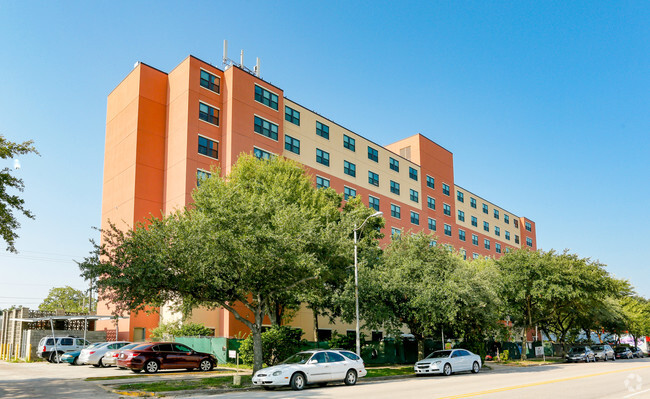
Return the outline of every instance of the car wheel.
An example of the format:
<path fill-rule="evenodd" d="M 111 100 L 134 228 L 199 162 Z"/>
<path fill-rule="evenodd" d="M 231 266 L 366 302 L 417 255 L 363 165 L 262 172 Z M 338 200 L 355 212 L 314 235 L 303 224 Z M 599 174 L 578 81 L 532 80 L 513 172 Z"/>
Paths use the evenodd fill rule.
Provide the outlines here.
<path fill-rule="evenodd" d="M 446 376 L 450 376 L 452 373 L 452 368 L 450 364 L 448 363 L 446 363 L 443 368 L 443 374 Z"/>
<path fill-rule="evenodd" d="M 80 357 L 75 357 L 72 363 L 74 365 L 80 365 L 79 358 Z"/>
<path fill-rule="evenodd" d="M 144 366 L 145 373 L 155 373 L 158 371 L 159 367 L 158 363 L 154 360 L 148 360 L 144 365 Z"/>
<path fill-rule="evenodd" d="M 296 373 L 294 374 L 293 374 L 290 381 L 290 385 L 293 390 L 301 390 L 304 388 L 305 384 L 305 378 L 303 374 L 301 373 Z"/>
<path fill-rule="evenodd" d="M 480 371 L 480 367 L 478 363 L 479 362 L 474 362 L 472 366 L 472 373 L 478 373 Z"/>
<path fill-rule="evenodd" d="M 103 356 L 102 358 L 100 358 L 99 362 L 99 366 L 103 368 L 106 368 L 111 366 L 106 364 L 105 364 L 103 360 Z"/>
<path fill-rule="evenodd" d="M 207 372 L 212 370 L 213 369 L 213 365 L 211 361 L 209 359 L 205 359 L 200 362 L 199 369 L 204 372 Z"/>
<path fill-rule="evenodd" d="M 60 363 L 61 361 L 61 357 L 62 353 L 58 353 L 53 352 L 50 356 L 50 362 L 53 363 Z"/>
<path fill-rule="evenodd" d="M 357 374 L 356 370 L 351 369 L 347 371 L 344 382 L 345 382 L 346 385 L 355 385 L 357 381 Z"/>

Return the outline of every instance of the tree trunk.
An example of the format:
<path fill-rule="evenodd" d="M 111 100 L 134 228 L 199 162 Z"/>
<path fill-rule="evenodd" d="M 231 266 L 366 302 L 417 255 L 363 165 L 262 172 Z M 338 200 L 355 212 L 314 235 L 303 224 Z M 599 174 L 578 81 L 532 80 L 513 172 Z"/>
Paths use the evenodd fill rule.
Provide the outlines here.
<path fill-rule="evenodd" d="M 253 370 L 253 375 L 262 368 L 263 362 L 263 350 L 261 334 L 261 329 L 263 314 L 262 310 L 261 305 L 256 308 L 254 313 L 255 321 L 252 325 L 251 329 L 253 340 L 254 359 Z"/>
<path fill-rule="evenodd" d="M 313 330 L 314 338 L 314 342 L 318 342 L 318 331 L 319 327 L 318 320 L 318 313 L 316 309 L 314 308 L 312 309 L 313 313 L 313 318 L 314 326 Z"/>
<path fill-rule="evenodd" d="M 528 328 L 526 327 L 523 328 L 522 339 L 522 345 L 521 356 L 521 360 L 526 360 L 527 358 L 526 354 L 527 352 L 527 336 Z"/>

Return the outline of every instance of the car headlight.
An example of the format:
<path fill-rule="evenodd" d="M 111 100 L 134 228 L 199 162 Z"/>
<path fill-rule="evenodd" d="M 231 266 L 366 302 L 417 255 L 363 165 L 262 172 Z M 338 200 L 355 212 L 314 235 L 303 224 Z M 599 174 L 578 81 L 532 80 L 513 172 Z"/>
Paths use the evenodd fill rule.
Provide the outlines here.
<path fill-rule="evenodd" d="M 271 375 L 276 376 L 278 376 L 282 374 L 282 371 L 276 371 Z"/>
<path fill-rule="evenodd" d="M 437 361 L 435 362 L 433 363 L 435 364 L 441 364 L 441 361 Z"/>

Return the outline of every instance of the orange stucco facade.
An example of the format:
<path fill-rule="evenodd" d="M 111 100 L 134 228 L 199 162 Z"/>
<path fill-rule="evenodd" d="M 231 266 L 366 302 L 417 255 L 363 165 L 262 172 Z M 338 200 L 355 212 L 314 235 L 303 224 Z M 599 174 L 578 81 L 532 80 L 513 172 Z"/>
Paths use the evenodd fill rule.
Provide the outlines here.
<path fill-rule="evenodd" d="M 145 221 L 146 217 L 167 214 L 191 203 L 191 194 L 197 184 L 197 175 L 218 167 L 222 174 L 227 174 L 241 153 L 281 155 L 302 163 L 317 182 L 328 185 L 338 191 L 361 195 L 367 205 L 371 197 L 386 219 L 385 243 L 389 241 L 392 231 L 435 230 L 439 243 L 449 244 L 471 256 L 498 256 L 512 248 L 537 248 L 535 223 L 526 218 L 514 215 L 455 184 L 452 153 L 419 133 L 386 146 L 381 146 L 286 98 L 283 90 L 235 66 L 223 70 L 191 56 L 167 73 L 140 62 L 108 96 L 102 206 L 102 229 L 110 222 L 126 228 Z M 151 312 L 132 313 L 118 324 L 121 339 L 147 338 L 160 321 L 163 310 L 150 308 Z M 248 329 L 224 309 L 197 311 L 194 318 L 215 330 L 215 335 L 230 337 L 248 333 Z M 114 322 L 97 322 L 97 329 L 115 329 Z M 110 311 L 110 303 L 99 302 L 98 313 Z M 324 151 L 327 155 L 327 165 L 316 157 Z M 258 133 L 260 123 L 271 130 Z M 256 91 L 262 93 L 268 101 L 256 96 Z M 285 136 L 294 146 L 285 145 Z M 350 165 L 354 166 L 355 173 L 350 173 Z M 399 213 L 391 213 L 391 209 L 399 209 Z M 389 163 L 400 166 L 389 168 Z M 482 211 L 487 205 L 489 213 Z"/>

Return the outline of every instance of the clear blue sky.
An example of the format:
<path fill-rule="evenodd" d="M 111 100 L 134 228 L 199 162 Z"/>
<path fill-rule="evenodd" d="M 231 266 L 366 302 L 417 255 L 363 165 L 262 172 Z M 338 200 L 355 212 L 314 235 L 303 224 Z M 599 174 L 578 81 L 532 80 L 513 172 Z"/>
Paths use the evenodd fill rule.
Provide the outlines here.
<path fill-rule="evenodd" d="M 536 221 L 540 249 L 567 249 L 605 263 L 614 275 L 630 279 L 642 295 L 650 297 L 650 269 L 647 256 L 650 129 L 650 2 L 378 2 L 211 2 L 39 2 L 0 1 L 0 133 L 15 141 L 34 139 L 42 156 L 22 157 L 19 174 L 26 182 L 24 197 L 37 220 L 24 220 L 17 245 L 20 255 L 0 252 L 0 308 L 16 303 L 36 307 L 52 286 L 86 287 L 72 259 L 80 259 L 91 249 L 87 239 L 98 236 L 91 228 L 100 224 L 106 97 L 139 60 L 168 72 L 189 54 L 220 66 L 223 39 L 228 39 L 231 58 L 236 58 L 243 48 L 248 67 L 260 56 L 262 77 L 283 88 L 288 97 L 383 145 L 420 132 L 454 153 L 456 183 L 511 211 Z"/>

